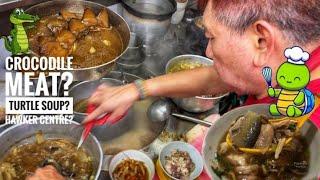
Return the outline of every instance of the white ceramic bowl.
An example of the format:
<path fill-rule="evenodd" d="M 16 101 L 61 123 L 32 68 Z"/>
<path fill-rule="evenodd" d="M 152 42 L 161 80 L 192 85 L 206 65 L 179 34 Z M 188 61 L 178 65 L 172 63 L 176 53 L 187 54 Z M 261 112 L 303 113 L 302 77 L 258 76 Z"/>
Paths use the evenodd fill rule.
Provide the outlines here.
<path fill-rule="evenodd" d="M 191 174 L 189 178 L 190 179 L 195 179 L 200 175 L 203 170 L 203 161 L 201 156 L 197 149 L 191 145 L 187 143 L 179 141 L 174 141 L 172 142 L 167 144 L 161 151 L 159 157 L 160 165 L 162 169 L 166 174 L 166 175 L 170 177 L 172 179 L 177 180 L 179 179 L 175 178 L 168 173 L 165 169 L 164 167 L 165 163 L 165 158 L 166 156 L 170 156 L 172 151 L 174 150 L 178 150 L 187 152 L 195 165 L 195 169 L 194 170 Z"/>
<path fill-rule="evenodd" d="M 149 176 L 149 180 L 153 180 L 151 179 L 153 178 L 155 173 L 155 169 L 153 161 L 144 153 L 140 151 L 136 150 L 125 150 L 127 151 L 123 151 L 114 156 L 111 161 L 109 167 L 109 174 L 112 180 L 113 178 L 112 173 L 120 162 L 128 158 L 143 162 L 144 162 L 145 165 L 148 171 Z"/>

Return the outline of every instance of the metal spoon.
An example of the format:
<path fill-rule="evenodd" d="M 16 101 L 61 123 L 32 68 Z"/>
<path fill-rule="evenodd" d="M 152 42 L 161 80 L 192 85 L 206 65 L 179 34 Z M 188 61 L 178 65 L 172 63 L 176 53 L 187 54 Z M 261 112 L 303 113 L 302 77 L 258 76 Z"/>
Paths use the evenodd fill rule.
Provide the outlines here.
<path fill-rule="evenodd" d="M 202 120 L 184 115 L 176 113 L 172 113 L 171 110 L 172 110 L 172 106 L 168 101 L 161 99 L 152 103 L 148 110 L 148 118 L 149 116 L 152 121 L 165 121 L 169 119 L 170 115 L 177 117 L 180 119 L 203 125 L 208 127 L 212 126 L 212 123 L 207 121 Z"/>

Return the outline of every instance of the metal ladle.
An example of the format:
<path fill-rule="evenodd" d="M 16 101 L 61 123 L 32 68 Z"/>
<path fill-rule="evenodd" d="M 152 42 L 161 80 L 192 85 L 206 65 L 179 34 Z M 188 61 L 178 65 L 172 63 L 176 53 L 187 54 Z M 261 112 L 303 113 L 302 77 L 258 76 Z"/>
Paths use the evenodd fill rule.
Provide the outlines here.
<path fill-rule="evenodd" d="M 185 120 L 191 122 L 209 127 L 212 126 L 212 123 L 207 121 L 202 120 L 184 115 L 183 114 L 173 113 L 171 112 L 172 108 L 172 106 L 167 100 L 159 99 L 161 100 L 154 101 L 149 108 L 147 113 L 149 118 L 153 121 L 160 122 L 165 121 L 169 119 L 170 115 L 177 117 L 182 120 Z"/>

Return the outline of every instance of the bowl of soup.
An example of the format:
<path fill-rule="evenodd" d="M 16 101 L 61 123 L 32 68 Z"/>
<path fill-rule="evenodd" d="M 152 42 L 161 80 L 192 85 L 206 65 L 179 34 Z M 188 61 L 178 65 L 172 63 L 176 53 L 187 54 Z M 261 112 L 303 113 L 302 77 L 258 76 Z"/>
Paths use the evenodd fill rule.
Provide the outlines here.
<path fill-rule="evenodd" d="M 206 136 L 203 148 L 203 156 L 205 163 L 205 167 L 211 178 L 216 179 L 226 178 L 227 179 L 249 178 L 258 179 L 317 179 L 319 175 L 320 164 L 318 163 L 320 159 L 319 155 L 320 147 L 320 134 L 315 125 L 308 121 L 301 128 L 298 128 L 299 118 L 273 117 L 269 114 L 269 106 L 265 104 L 260 105 L 254 105 L 237 108 L 223 115 L 209 130 Z M 291 141 L 287 141 L 290 137 Z"/>

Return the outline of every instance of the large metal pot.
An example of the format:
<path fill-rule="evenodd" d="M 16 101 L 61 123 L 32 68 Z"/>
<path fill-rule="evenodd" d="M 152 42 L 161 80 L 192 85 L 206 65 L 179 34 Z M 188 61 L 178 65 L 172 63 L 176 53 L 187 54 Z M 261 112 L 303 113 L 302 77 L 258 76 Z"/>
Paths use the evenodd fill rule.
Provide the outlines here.
<path fill-rule="evenodd" d="M 124 7 L 123 14 L 124 18 L 130 26 L 131 31 L 137 33 L 138 37 L 139 37 L 143 40 L 145 44 L 149 45 L 153 43 L 164 35 L 167 31 L 169 27 L 172 14 L 176 11 L 176 0 L 121 0 Z"/>
<path fill-rule="evenodd" d="M 224 97 L 228 95 L 228 93 L 213 97 L 208 97 L 198 96 L 186 98 L 172 98 L 172 99 L 177 106 L 185 110 L 186 111 L 195 113 L 199 113 L 207 111 L 211 109 Z M 169 73 L 170 69 L 171 69 L 175 66 L 179 65 L 181 63 L 189 63 L 187 62 L 193 63 L 197 63 L 201 64 L 205 66 L 211 66 L 213 65 L 213 61 L 205 57 L 196 55 L 180 55 L 169 60 L 166 66 L 166 73 Z M 190 83 L 192 83 L 192 79 L 190 79 Z"/>
<path fill-rule="evenodd" d="M 15 125 L 8 128 L 1 133 L 0 134 L 0 142 L 1 146 L 0 151 L 0 157 L 4 157 L 7 152 L 14 146 L 16 146 L 27 143 L 34 143 L 35 141 L 34 137 L 37 131 L 42 131 L 46 139 L 62 139 L 60 138 L 66 139 L 76 144 L 77 144 L 81 136 L 83 129 L 78 123 L 72 121 L 71 124 L 63 125 L 62 124 L 42 125 L 38 122 L 37 124 L 29 125 L 27 124 Z M 95 179 L 98 179 L 99 175 L 101 171 L 103 160 L 103 156 L 102 149 L 99 142 L 94 136 L 90 134 L 82 146 L 84 147 L 93 159 L 93 165 L 95 172 Z"/>
<path fill-rule="evenodd" d="M 225 137 L 225 133 L 227 132 L 234 120 L 241 116 L 246 114 L 249 111 L 270 116 L 269 109 L 269 105 L 263 104 L 261 105 L 254 105 L 242 107 L 233 110 L 225 114 L 211 126 L 205 138 L 202 150 L 203 152 L 203 156 L 205 164 L 206 172 L 210 175 L 211 179 L 221 179 L 214 172 L 211 167 L 213 159 L 216 157 L 216 153 L 219 147 L 220 140 Z M 320 170 L 319 172 L 320 166 L 320 155 L 319 157 L 320 149 L 320 131 L 317 130 L 316 126 L 309 121 L 305 123 L 301 130 L 301 134 L 306 140 L 309 145 L 310 154 L 310 158 L 309 169 L 308 174 L 303 179 L 307 180 L 312 179 L 317 179 L 320 175 Z"/>
<path fill-rule="evenodd" d="M 63 9 L 72 9 L 72 12 L 77 12 L 82 13 L 85 8 L 90 7 L 97 15 L 103 8 L 107 9 L 109 16 L 109 21 L 112 26 L 117 29 L 121 36 L 123 41 L 123 48 L 122 52 L 119 56 L 112 60 L 101 65 L 93 67 L 75 69 L 71 71 L 73 75 L 73 80 L 76 81 L 95 80 L 100 78 L 104 76 L 108 73 L 114 68 L 115 62 L 127 50 L 130 38 L 130 33 L 129 26 L 121 16 L 110 10 L 106 7 L 102 5 L 93 2 L 87 1 L 73 1 L 55 0 L 52 1 L 41 3 L 37 5 L 33 6 L 26 10 L 27 13 L 40 16 L 41 17 L 59 13 Z"/>
<path fill-rule="evenodd" d="M 94 127 L 92 132 L 98 139 L 102 146 L 105 155 L 114 155 L 124 150 L 133 149 L 137 150 L 146 148 L 158 137 L 165 127 L 165 122 L 155 122 L 150 119 L 147 115 L 147 109 L 152 103 L 155 99 L 148 98 L 148 99 L 134 103 L 134 104 L 127 113 L 125 117 L 118 122 L 110 126 L 106 124 L 101 126 Z M 106 76 L 106 78 L 102 78 L 101 80 L 81 82 L 75 85 L 70 89 L 69 94 L 74 99 L 74 103 L 77 103 L 79 100 L 88 98 L 95 90 L 100 84 L 106 82 L 112 85 L 121 85 L 122 82 L 129 83 L 139 78 L 139 77 L 130 74 L 113 71 Z M 78 122 L 82 122 L 87 115 L 86 113 L 80 113 L 75 111 L 75 120 Z M 130 142 L 127 140 L 130 139 Z"/>

